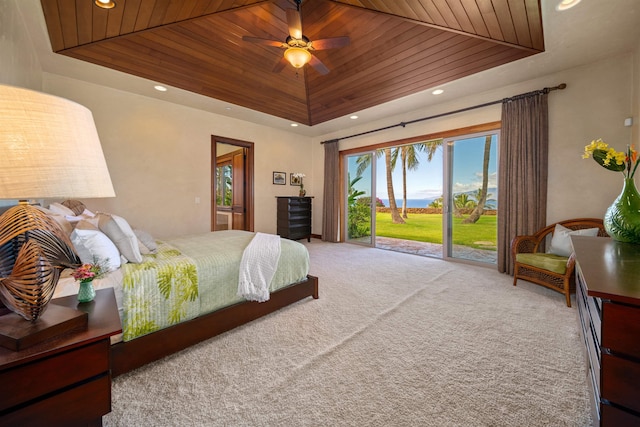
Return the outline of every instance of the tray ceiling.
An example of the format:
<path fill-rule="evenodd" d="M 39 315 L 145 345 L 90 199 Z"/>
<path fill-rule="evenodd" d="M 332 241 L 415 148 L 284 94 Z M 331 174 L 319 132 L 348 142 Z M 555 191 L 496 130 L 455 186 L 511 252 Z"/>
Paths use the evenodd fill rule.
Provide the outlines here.
<path fill-rule="evenodd" d="M 41 0 L 52 49 L 58 53 L 307 125 L 318 124 L 544 51 L 544 43 L 539 0 L 340 0 L 304 0 L 301 7 L 303 34 L 311 40 L 348 35 L 351 41 L 347 47 L 313 52 L 331 71 L 323 76 L 308 65 L 298 70 L 288 66 L 278 72 L 273 71 L 284 53 L 281 49 L 242 41 L 243 35 L 284 41 L 288 34 L 285 9 L 296 7 L 290 0 L 116 0 L 117 6 L 109 10 L 99 9 L 89 0 Z"/>

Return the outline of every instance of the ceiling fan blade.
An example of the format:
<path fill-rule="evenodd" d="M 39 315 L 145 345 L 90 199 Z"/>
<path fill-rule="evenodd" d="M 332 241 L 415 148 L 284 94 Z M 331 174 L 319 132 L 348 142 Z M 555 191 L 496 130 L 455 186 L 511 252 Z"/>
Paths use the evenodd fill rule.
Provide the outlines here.
<path fill-rule="evenodd" d="M 323 50 L 327 49 L 338 48 L 346 46 L 350 44 L 350 38 L 346 36 L 341 36 L 343 37 L 338 37 L 322 39 L 312 41 L 311 45 L 314 50 Z"/>
<path fill-rule="evenodd" d="M 289 62 L 283 57 L 281 57 L 280 61 L 277 62 L 272 71 L 275 73 L 278 73 L 284 69 L 287 64 L 288 66 Z"/>
<path fill-rule="evenodd" d="M 247 36 L 242 36 L 243 41 L 246 41 L 254 43 L 259 44 L 276 47 L 288 47 L 285 43 L 278 41 L 260 38 Z"/>
<path fill-rule="evenodd" d="M 299 11 L 292 9 L 287 9 L 286 12 L 287 21 L 289 29 L 289 35 L 293 38 L 298 40 L 302 40 L 302 32 L 301 19 Z"/>
<path fill-rule="evenodd" d="M 329 73 L 329 69 L 314 55 L 312 55 L 310 60 L 309 63 L 317 72 L 323 75 L 325 75 Z"/>

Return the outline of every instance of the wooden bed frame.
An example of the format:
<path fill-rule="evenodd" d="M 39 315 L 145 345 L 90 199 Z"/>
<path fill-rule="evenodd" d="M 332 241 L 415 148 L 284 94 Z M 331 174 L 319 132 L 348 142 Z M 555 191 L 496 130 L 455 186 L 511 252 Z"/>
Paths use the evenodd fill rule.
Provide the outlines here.
<path fill-rule="evenodd" d="M 111 346 L 111 374 L 115 377 L 179 351 L 197 343 L 269 314 L 295 302 L 310 296 L 318 300 L 318 278 L 308 275 L 306 280 L 286 287 L 271 293 L 269 301 L 261 303 L 247 301 L 235 304 L 196 318 L 126 342 L 117 343 Z"/>

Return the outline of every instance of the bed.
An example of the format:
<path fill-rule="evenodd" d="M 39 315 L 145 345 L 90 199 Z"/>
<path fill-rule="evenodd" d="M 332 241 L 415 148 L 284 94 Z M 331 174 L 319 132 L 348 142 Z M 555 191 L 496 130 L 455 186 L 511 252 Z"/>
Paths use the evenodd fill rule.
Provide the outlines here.
<path fill-rule="evenodd" d="M 117 376 L 268 314 L 307 297 L 318 298 L 318 278 L 308 275 L 309 261 L 307 249 L 298 242 L 279 238 L 280 254 L 269 287 L 268 300 L 264 302 L 249 301 L 237 295 L 241 259 L 246 248 L 258 233 L 235 230 L 227 230 L 154 241 L 155 248 L 134 262 L 123 263 L 103 278 L 93 281 L 97 289 L 108 287 L 114 288 L 123 328 L 123 335 L 112 338 L 111 355 L 112 376 Z M 55 297 L 77 293 L 78 284 L 71 276 L 71 270 L 64 270 L 57 287 Z M 72 241 L 83 259 L 83 245 L 72 234 Z M 126 258 L 134 257 L 124 248 L 118 245 L 119 253 Z M 92 237 L 104 234 L 91 229 Z M 119 240 L 113 236 L 109 236 L 115 243 Z M 79 225 L 75 233 L 82 231 Z M 142 248 L 143 242 L 137 239 Z"/>

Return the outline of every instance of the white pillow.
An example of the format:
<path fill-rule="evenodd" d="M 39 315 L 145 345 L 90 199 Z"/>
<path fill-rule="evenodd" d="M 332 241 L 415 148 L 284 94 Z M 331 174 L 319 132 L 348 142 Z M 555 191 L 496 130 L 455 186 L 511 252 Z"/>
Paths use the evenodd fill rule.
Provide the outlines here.
<path fill-rule="evenodd" d="M 139 248 L 137 238 L 127 221 L 123 218 L 116 215 L 103 213 L 97 213 L 96 216 L 98 219 L 98 226 L 100 230 L 109 237 L 116 246 L 120 252 L 129 262 L 136 263 L 141 263 L 143 259 Z"/>
<path fill-rule="evenodd" d="M 103 233 L 98 230 L 90 229 L 76 228 L 71 234 L 71 240 L 82 263 L 91 263 L 99 261 L 110 271 L 115 270 L 121 266 L 120 254 L 114 243 Z"/>
<path fill-rule="evenodd" d="M 576 230 L 572 230 L 563 226 L 560 224 L 556 224 L 553 234 L 551 245 L 548 252 L 556 255 L 568 257 L 572 254 L 573 250 L 570 238 L 571 235 L 597 236 L 600 228 L 592 228 Z"/>
<path fill-rule="evenodd" d="M 67 216 L 75 216 L 75 214 L 72 210 L 65 206 L 60 203 L 53 203 L 49 205 L 49 210 L 50 210 L 55 213 Z"/>

